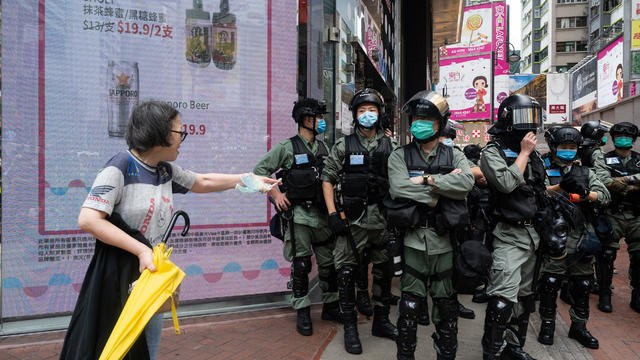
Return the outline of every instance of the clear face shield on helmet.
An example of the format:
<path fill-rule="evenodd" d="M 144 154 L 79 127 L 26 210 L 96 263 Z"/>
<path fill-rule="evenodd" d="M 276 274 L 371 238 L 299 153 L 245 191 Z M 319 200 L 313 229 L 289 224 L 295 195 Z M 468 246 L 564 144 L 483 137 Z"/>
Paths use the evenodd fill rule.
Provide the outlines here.
<path fill-rule="evenodd" d="M 531 131 L 535 133 L 542 129 L 543 119 L 543 113 L 541 108 L 536 106 L 531 107 L 516 107 L 511 110 L 512 114 L 512 119 L 513 121 L 512 126 L 513 130 Z"/>

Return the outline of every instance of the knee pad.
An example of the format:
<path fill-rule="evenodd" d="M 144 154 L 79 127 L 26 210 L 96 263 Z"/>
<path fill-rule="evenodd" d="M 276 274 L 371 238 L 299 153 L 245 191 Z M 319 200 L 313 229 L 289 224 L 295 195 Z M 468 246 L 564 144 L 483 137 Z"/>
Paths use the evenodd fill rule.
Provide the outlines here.
<path fill-rule="evenodd" d="M 294 258 L 293 265 L 293 271 L 295 275 L 300 274 L 300 276 L 304 275 L 308 275 L 308 274 L 311 270 L 312 264 L 310 255 L 305 257 L 298 257 Z"/>
<path fill-rule="evenodd" d="M 576 296 L 583 297 L 588 296 L 591 290 L 593 281 L 592 277 L 582 276 L 580 277 L 575 277 L 571 279 L 572 283 L 572 294 L 574 294 L 574 298 Z"/>
<path fill-rule="evenodd" d="M 489 300 L 486 312 L 487 312 L 487 322 L 494 322 L 499 324 L 506 325 L 508 320 L 511 315 L 511 311 L 513 307 L 513 303 L 501 297 L 493 297 Z"/>
<path fill-rule="evenodd" d="M 605 247 L 602 251 L 601 256 L 602 259 L 608 262 L 612 263 L 615 261 L 617 254 L 617 249 Z"/>
<path fill-rule="evenodd" d="M 347 287 L 352 286 L 355 279 L 356 271 L 355 267 L 350 265 L 346 265 L 338 270 L 337 277 L 338 286 L 343 288 Z"/>
<path fill-rule="evenodd" d="M 562 277 L 555 274 L 544 272 L 541 277 L 539 287 L 540 285 L 540 293 L 556 293 L 560 289 Z"/>
<path fill-rule="evenodd" d="M 423 305 L 420 298 L 406 292 L 402 292 L 401 299 L 399 305 L 399 311 L 401 316 L 407 319 L 411 319 L 415 321 L 419 315 Z"/>

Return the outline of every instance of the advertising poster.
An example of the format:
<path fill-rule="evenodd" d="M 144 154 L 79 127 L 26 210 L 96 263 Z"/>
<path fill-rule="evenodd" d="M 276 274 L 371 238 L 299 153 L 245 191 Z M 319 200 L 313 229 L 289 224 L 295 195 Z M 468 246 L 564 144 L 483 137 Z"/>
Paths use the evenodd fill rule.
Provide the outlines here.
<path fill-rule="evenodd" d="M 640 50 L 640 20 L 633 20 L 632 22 L 631 31 L 632 35 L 631 40 L 631 49 L 634 50 Z"/>
<path fill-rule="evenodd" d="M 461 38 L 460 42 L 455 44 L 444 46 L 440 48 L 440 58 L 444 58 L 483 53 L 493 51 L 491 46 L 493 30 L 492 3 L 486 3 L 478 5 L 466 7 L 464 11 Z"/>
<path fill-rule="evenodd" d="M 553 73 L 546 75 L 547 91 L 547 113 L 546 124 L 569 124 L 569 110 L 568 108 L 570 103 L 569 84 L 569 73 Z"/>
<path fill-rule="evenodd" d="M 80 0 L 2 2 L 3 69 L 3 117 L 2 146 L 3 157 L 2 236 L 2 318 L 72 311 L 96 240 L 77 227 L 77 216 L 99 170 L 114 154 L 127 149 L 123 134 L 133 106 L 150 98 L 168 103 L 180 112 L 187 136 L 175 164 L 195 172 L 241 173 L 250 171 L 271 146 L 295 132 L 290 109 L 296 97 L 296 3 L 292 0 L 205 1 L 123 0 L 92 2 Z M 282 259 L 282 244 L 270 237 L 268 223 L 272 211 L 264 194 L 244 195 L 234 191 L 220 193 L 175 195 L 173 207 L 187 212 L 191 219 L 191 233 L 186 237 L 173 236 L 170 245 L 174 247 L 171 259 L 188 274 L 182 286 L 181 300 L 205 299 L 286 291 L 290 265 Z"/>
<path fill-rule="evenodd" d="M 571 74 L 571 78 L 573 91 L 572 98 L 572 117 L 574 126 L 578 126 L 582 124 L 582 114 L 593 111 L 597 109 L 597 58 L 594 57 Z"/>
<path fill-rule="evenodd" d="M 509 83 L 510 94 L 526 94 L 536 99 L 541 105 L 543 110 L 546 111 L 547 107 L 547 94 L 546 75 L 528 74 L 530 75 L 510 75 L 510 85 Z"/>
<path fill-rule="evenodd" d="M 632 20 L 640 20 L 640 0 L 632 0 L 632 2 L 631 6 L 632 12 L 631 16 Z"/>
<path fill-rule="evenodd" d="M 465 129 L 457 129 L 457 136 L 455 140 L 456 145 L 462 148 L 467 145 L 474 144 L 481 145 L 479 146 L 484 147 L 490 140 L 490 136 L 487 132 L 491 126 L 488 121 L 474 121 L 472 122 L 465 122 L 463 125 Z"/>
<path fill-rule="evenodd" d="M 451 120 L 464 121 L 483 119 L 489 119 L 491 110 L 491 96 L 489 90 L 489 79 L 491 75 L 491 57 L 488 53 L 487 55 L 473 56 L 455 59 L 448 59 L 440 60 L 440 82 L 441 86 L 446 87 L 447 100 L 451 111 Z"/>
<path fill-rule="evenodd" d="M 616 40 L 614 41 L 598 53 L 597 69 L 598 79 L 597 77 L 598 93 L 598 107 L 602 108 L 624 98 L 623 89 L 623 35 Z"/>
<path fill-rule="evenodd" d="M 507 97 L 508 89 L 509 64 L 507 60 L 508 59 L 509 47 L 506 41 L 506 21 L 507 17 L 506 13 L 507 7 L 505 2 L 493 2 L 493 20 L 494 24 L 493 29 L 493 44 L 495 61 L 494 74 L 494 111 L 493 118 L 497 118 L 496 117 L 500 103 Z"/>

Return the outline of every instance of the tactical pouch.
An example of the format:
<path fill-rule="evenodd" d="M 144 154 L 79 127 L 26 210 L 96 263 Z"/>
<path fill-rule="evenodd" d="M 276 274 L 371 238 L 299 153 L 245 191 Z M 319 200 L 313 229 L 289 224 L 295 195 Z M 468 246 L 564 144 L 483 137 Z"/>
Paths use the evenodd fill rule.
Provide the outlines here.
<path fill-rule="evenodd" d="M 269 224 L 270 228 L 270 232 L 272 236 L 282 241 L 284 241 L 284 235 L 286 227 L 286 223 L 280 213 L 276 213 L 271 219 Z"/>
<path fill-rule="evenodd" d="M 500 201 L 500 209 L 501 217 L 508 222 L 518 222 L 520 221 L 534 218 L 537 207 L 535 193 L 533 187 L 529 185 L 522 185 L 511 193 L 505 196 L 505 201 Z"/>
<path fill-rule="evenodd" d="M 390 195 L 387 195 L 382 201 L 385 212 L 387 221 L 390 226 L 400 229 L 416 228 L 420 222 L 420 215 L 417 203 L 413 200 L 402 198 L 392 199 Z"/>
<path fill-rule="evenodd" d="M 286 181 L 287 197 L 290 201 L 295 202 L 314 201 L 316 198 L 317 184 L 319 175 L 314 167 L 303 169 L 295 169 L 295 171 L 290 171 Z"/>
<path fill-rule="evenodd" d="M 345 215 L 351 220 L 355 220 L 359 218 L 366 209 L 366 200 L 368 197 L 367 183 L 368 179 L 368 174 L 354 174 L 346 173 L 343 177 L 341 185 L 341 193 Z"/>
<path fill-rule="evenodd" d="M 492 256 L 488 249 L 479 241 L 468 240 L 462 243 L 457 250 L 454 261 L 453 282 L 454 289 L 459 293 L 468 294 L 473 294 L 476 288 L 482 284 L 488 277 L 492 262 Z"/>
<path fill-rule="evenodd" d="M 442 227 L 448 230 L 452 230 L 457 229 L 461 226 L 468 225 L 470 221 L 468 208 L 465 200 L 455 200 L 444 197 L 440 197 L 438 204 L 442 221 Z"/>

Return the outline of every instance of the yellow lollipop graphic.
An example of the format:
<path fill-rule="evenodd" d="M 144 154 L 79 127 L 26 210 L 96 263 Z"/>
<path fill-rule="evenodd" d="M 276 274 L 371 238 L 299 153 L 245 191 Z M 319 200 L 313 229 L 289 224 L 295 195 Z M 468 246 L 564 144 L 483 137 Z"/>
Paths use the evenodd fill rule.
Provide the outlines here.
<path fill-rule="evenodd" d="M 474 14 L 468 18 L 467 23 L 466 21 L 466 26 L 471 32 L 470 40 L 469 45 L 470 47 L 472 44 L 473 32 L 477 30 L 482 26 L 483 22 L 483 21 L 482 17 L 478 14 Z"/>

